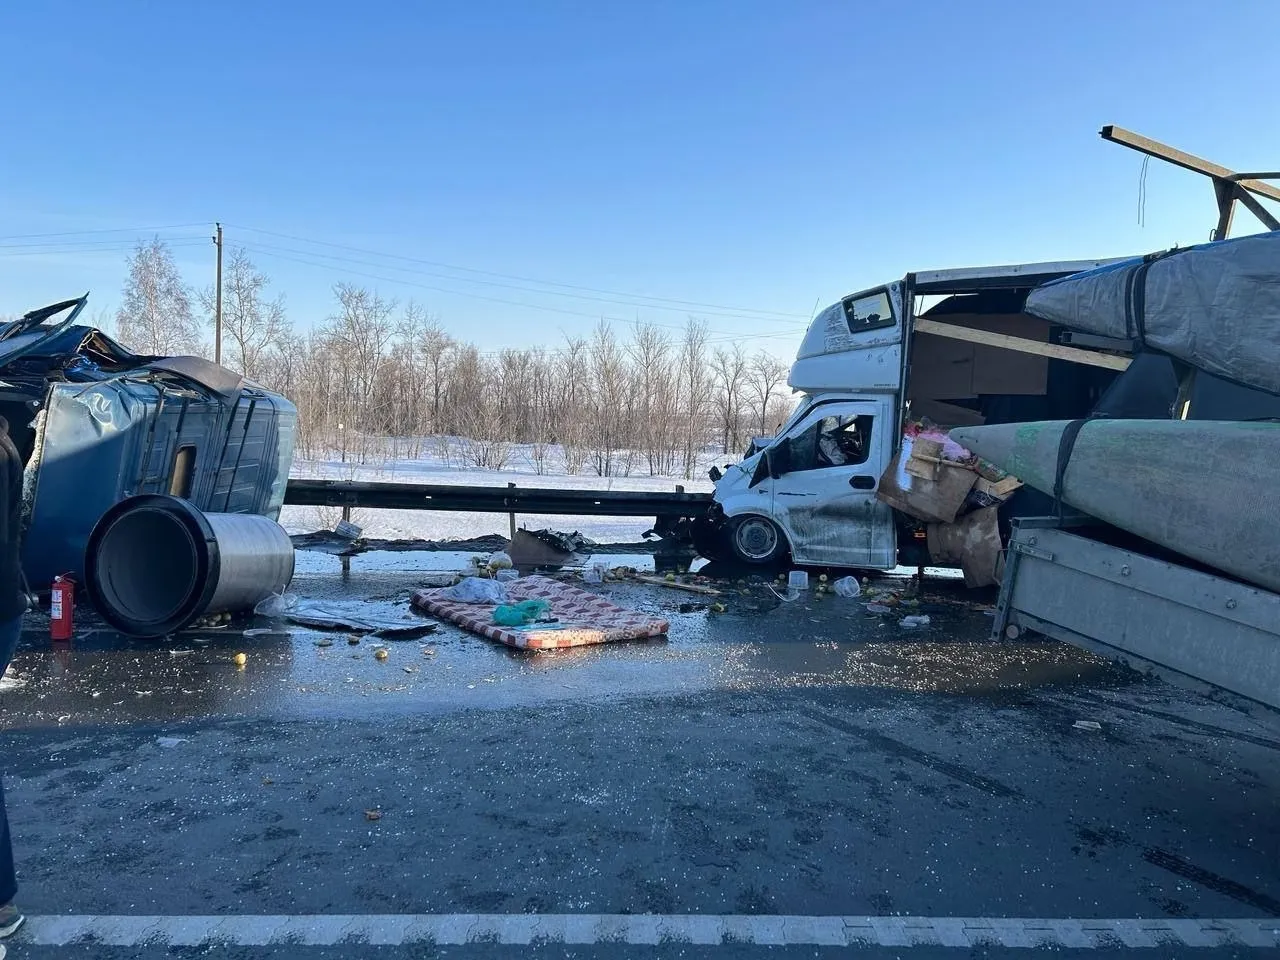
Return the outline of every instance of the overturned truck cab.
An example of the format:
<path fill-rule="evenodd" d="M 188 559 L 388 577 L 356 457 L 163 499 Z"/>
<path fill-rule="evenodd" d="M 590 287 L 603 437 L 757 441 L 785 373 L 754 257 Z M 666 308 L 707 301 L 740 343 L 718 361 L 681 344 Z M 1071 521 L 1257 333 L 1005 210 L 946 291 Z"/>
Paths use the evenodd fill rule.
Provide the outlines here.
<path fill-rule="evenodd" d="M 86 545 L 97 522 L 118 502 L 144 493 L 180 497 L 204 512 L 260 515 L 276 520 L 283 503 L 293 451 L 297 414 L 291 402 L 227 369 L 197 357 L 154 357 L 134 354 L 96 328 L 77 324 L 88 295 L 38 309 L 0 327 L 0 412 L 25 463 L 23 568 L 31 588 L 44 591 L 55 576 L 68 574 L 83 583 Z"/>

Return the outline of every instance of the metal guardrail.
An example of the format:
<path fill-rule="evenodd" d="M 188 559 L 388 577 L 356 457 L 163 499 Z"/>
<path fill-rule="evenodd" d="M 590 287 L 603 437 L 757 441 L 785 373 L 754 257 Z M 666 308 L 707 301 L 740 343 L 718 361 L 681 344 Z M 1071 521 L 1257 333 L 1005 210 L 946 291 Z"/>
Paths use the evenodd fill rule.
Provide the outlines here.
<path fill-rule="evenodd" d="M 290 479 L 284 503 L 291 505 L 357 507 L 404 510 L 426 510 L 500 513 L 659 517 L 699 517 L 712 501 L 710 493 L 688 493 L 679 488 L 671 492 L 649 492 L 522 488 L 513 484 L 503 487 L 325 480 Z"/>

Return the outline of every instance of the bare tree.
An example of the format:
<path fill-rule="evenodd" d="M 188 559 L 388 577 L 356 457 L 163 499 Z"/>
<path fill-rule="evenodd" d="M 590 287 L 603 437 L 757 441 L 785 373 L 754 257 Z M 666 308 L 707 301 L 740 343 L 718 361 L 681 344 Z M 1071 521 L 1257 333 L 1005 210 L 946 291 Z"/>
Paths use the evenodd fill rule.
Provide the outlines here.
<path fill-rule="evenodd" d="M 562 386 L 559 437 L 564 453 L 567 472 L 571 474 L 579 474 L 587 455 L 586 445 L 590 407 L 592 398 L 589 380 L 589 363 L 587 343 L 579 338 L 568 338 L 564 347 L 558 352 L 557 376 Z"/>
<path fill-rule="evenodd" d="M 707 372 L 707 360 L 706 353 L 708 334 L 706 322 L 689 319 L 681 345 L 678 362 L 682 407 L 686 419 L 683 425 L 683 473 L 686 478 L 692 477 L 704 439 L 710 395 L 710 378 Z"/>
<path fill-rule="evenodd" d="M 611 327 L 603 319 L 597 326 L 589 343 L 588 351 L 591 364 L 591 396 L 588 438 L 592 449 L 593 465 L 598 476 L 613 476 L 615 471 L 615 457 L 622 445 L 622 432 L 628 425 L 624 410 L 630 385 L 623 352 Z"/>
<path fill-rule="evenodd" d="M 722 449 L 727 453 L 732 448 L 740 447 L 741 410 L 748 369 L 748 361 L 740 342 L 735 342 L 731 349 L 717 348 L 712 355 L 711 370 L 716 392 L 716 401 L 721 431 Z"/>
<path fill-rule="evenodd" d="M 180 275 L 170 249 L 156 236 L 148 243 L 140 242 L 128 259 L 129 275 L 122 293 L 123 302 L 117 313 L 117 331 L 120 338 L 130 349 L 148 355 L 198 354 L 202 352 L 200 329 L 192 313 L 189 290 Z"/>
<path fill-rule="evenodd" d="M 554 438 L 556 415 L 559 408 L 557 401 L 559 387 L 554 372 L 545 352 L 541 347 L 531 350 L 530 363 L 530 462 L 537 474 L 541 475 L 547 472 L 550 449 Z"/>
<path fill-rule="evenodd" d="M 283 293 L 270 300 L 265 294 L 270 279 L 259 271 L 242 247 L 233 248 L 224 270 L 223 333 L 229 349 L 223 352 L 224 363 L 252 380 L 262 380 L 266 355 L 272 345 L 282 340 L 292 331 L 286 318 Z M 213 324 L 215 309 L 215 292 L 211 287 L 200 292 L 201 304 Z"/>
<path fill-rule="evenodd" d="M 430 429 L 435 432 L 442 430 L 442 403 L 447 392 L 446 375 L 451 356 L 457 348 L 457 342 L 442 329 L 437 321 L 431 319 L 421 332 L 421 347 L 420 352 L 425 372 L 429 379 L 428 387 L 431 397 L 430 420 Z"/>
<path fill-rule="evenodd" d="M 633 383 L 632 393 L 636 404 L 634 423 L 636 428 L 636 441 L 642 447 L 650 477 L 671 472 L 673 466 L 667 455 L 675 447 L 671 441 L 676 429 L 676 377 L 671 362 L 671 345 L 669 337 L 652 324 L 637 324 L 628 350 L 632 367 Z"/>
<path fill-rule="evenodd" d="M 771 404 L 778 390 L 785 384 L 788 368 L 786 364 L 776 356 L 761 350 L 752 357 L 747 382 L 747 394 L 757 418 L 756 428 L 759 435 L 771 433 L 769 412 Z"/>
<path fill-rule="evenodd" d="M 348 431 L 358 426 L 362 431 L 362 456 L 364 451 L 363 437 L 384 425 L 382 417 L 385 411 L 376 410 L 370 402 L 379 380 L 396 327 L 392 316 L 396 305 L 394 300 L 387 300 L 366 288 L 343 283 L 335 285 L 334 292 L 340 308 L 337 314 L 330 317 L 328 334 L 338 353 L 340 378 L 343 388 L 344 429 Z"/>

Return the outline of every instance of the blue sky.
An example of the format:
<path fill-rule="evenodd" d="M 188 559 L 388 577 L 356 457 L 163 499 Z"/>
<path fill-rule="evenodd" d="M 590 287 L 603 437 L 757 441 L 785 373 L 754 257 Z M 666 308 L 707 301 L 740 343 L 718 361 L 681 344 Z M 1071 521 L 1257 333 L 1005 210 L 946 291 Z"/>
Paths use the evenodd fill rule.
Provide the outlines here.
<path fill-rule="evenodd" d="M 213 220 L 226 223 L 228 244 L 245 244 L 303 327 L 331 312 L 330 287 L 342 279 L 422 302 L 452 331 L 489 347 L 556 342 L 604 317 L 680 325 L 689 314 L 705 317 L 716 336 L 792 355 L 814 305 L 917 269 L 1134 253 L 1205 239 L 1215 216 L 1208 181 L 1152 161 L 1146 180 L 1145 226 L 1137 223 L 1141 157 L 1097 138 L 1104 122 L 1126 126 L 1239 169 L 1280 168 L 1280 112 L 1262 38 L 1280 34 L 1280 3 L 1183 3 L 789 2 L 572 2 L 171 4 L 62 2 L 6 5 L 0 23 L 7 91 L 0 104 L 0 314 L 91 289 L 93 310 L 115 310 L 124 273 L 124 251 L 141 228 L 164 227 L 189 283 L 211 282 Z"/>

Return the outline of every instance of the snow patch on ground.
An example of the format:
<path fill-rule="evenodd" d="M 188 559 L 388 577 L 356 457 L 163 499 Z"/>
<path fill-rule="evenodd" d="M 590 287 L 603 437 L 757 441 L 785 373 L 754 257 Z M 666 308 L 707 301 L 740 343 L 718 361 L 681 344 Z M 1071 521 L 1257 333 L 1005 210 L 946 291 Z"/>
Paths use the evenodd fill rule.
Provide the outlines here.
<path fill-rule="evenodd" d="M 445 456 L 435 453 L 412 459 L 388 459 L 360 464 L 333 454 L 317 460 L 295 459 L 291 476 L 302 478 L 484 486 L 505 486 L 510 483 L 529 488 L 672 492 L 680 484 L 689 492 L 708 492 L 713 488 L 705 472 L 712 463 L 733 462 L 737 458 L 714 452 L 703 456 L 695 479 L 640 475 L 601 477 L 587 470 L 573 476 L 567 472 L 562 452 L 554 448 L 546 459 L 546 472 L 538 474 L 528 448 L 513 446 L 508 469 L 496 470 L 462 465 L 458 448 L 451 444 Z M 469 512 L 405 511 L 355 509 L 351 521 L 362 527 L 367 537 L 385 539 L 456 539 L 508 533 L 508 515 Z M 517 515 L 517 525 L 531 529 L 549 528 L 579 532 L 598 543 L 640 541 L 654 518 Z M 330 529 L 341 519 L 341 508 L 284 507 L 279 521 L 291 535 Z"/>

